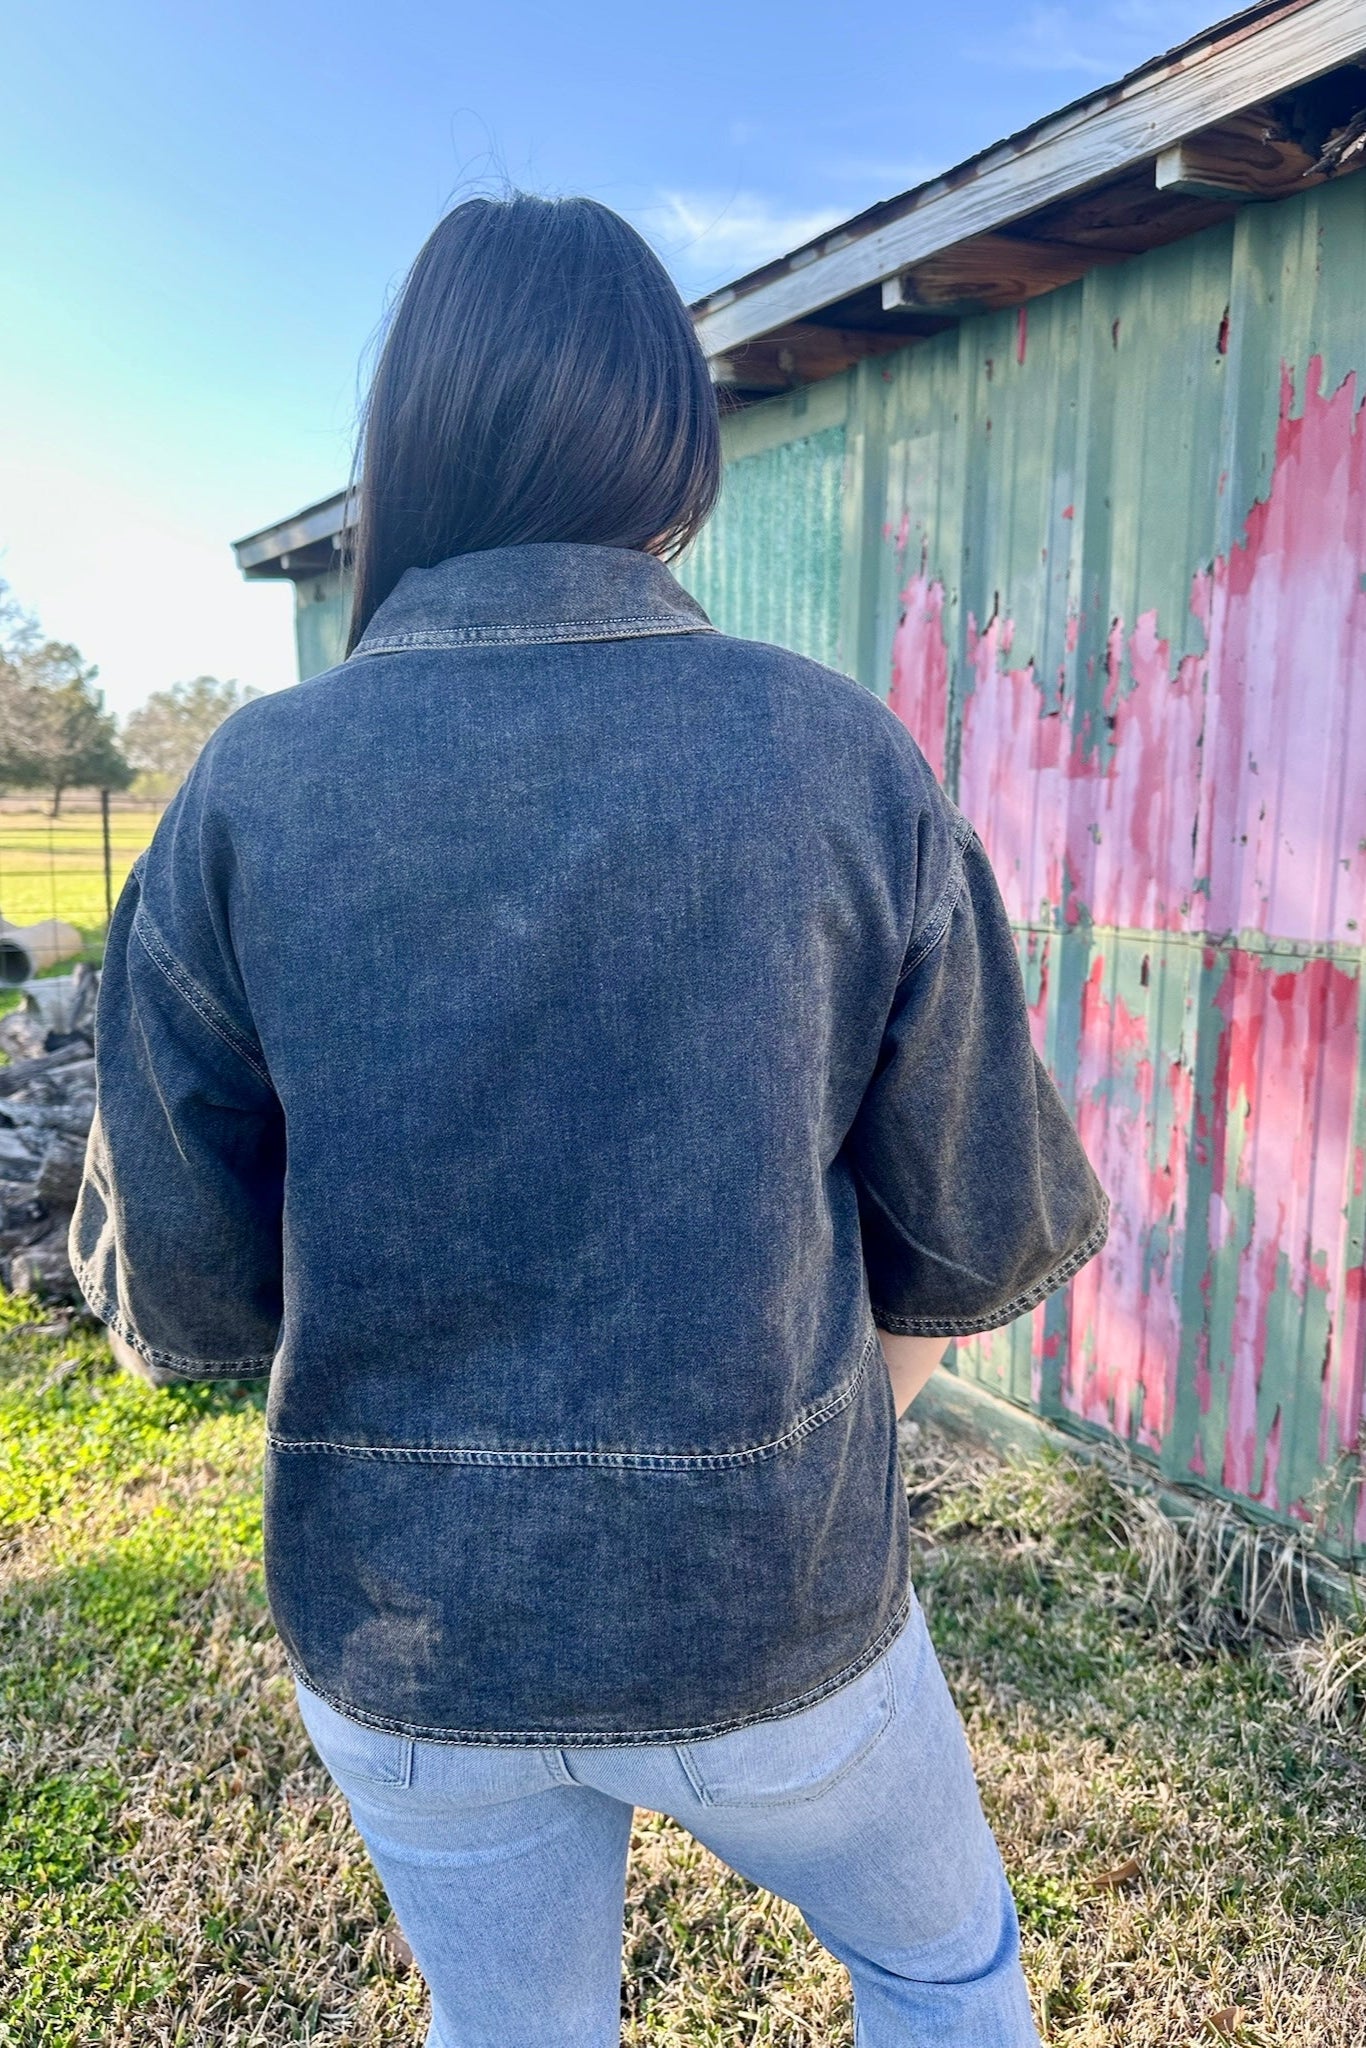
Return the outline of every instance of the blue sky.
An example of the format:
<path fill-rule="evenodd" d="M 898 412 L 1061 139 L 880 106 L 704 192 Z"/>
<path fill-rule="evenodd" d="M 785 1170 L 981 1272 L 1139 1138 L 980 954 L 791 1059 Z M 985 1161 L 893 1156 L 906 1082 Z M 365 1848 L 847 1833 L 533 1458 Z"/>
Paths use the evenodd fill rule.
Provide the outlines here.
<path fill-rule="evenodd" d="M 610 0 L 568 6 L 295 0 L 200 7 L 146 0 L 49 0 L 7 11 L 0 172 L 8 195 L 0 270 L 0 572 L 51 634 L 79 642 L 120 712 L 176 678 L 207 671 L 274 688 L 293 678 L 288 588 L 239 583 L 227 543 L 338 487 L 347 472 L 362 362 L 405 265 L 450 200 L 502 178 L 548 192 L 589 192 L 629 215 L 651 238 L 692 297 L 872 202 L 932 174 L 1195 32 L 1217 12 L 1209 0 L 1104 0 L 1040 6 L 1021 0 L 904 1 L 899 10 L 705 0 L 666 13 Z"/>

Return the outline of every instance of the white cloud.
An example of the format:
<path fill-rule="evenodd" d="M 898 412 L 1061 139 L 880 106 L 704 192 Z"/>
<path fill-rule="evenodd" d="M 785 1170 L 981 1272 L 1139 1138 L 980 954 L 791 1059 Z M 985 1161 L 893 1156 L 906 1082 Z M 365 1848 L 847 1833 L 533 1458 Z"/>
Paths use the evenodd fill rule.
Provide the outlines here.
<path fill-rule="evenodd" d="M 807 242 L 846 217 L 847 210 L 836 207 L 807 210 L 786 209 L 753 192 L 736 192 L 727 197 L 704 192 L 666 191 L 653 207 L 642 209 L 638 218 L 685 293 L 691 297 L 713 289 Z"/>

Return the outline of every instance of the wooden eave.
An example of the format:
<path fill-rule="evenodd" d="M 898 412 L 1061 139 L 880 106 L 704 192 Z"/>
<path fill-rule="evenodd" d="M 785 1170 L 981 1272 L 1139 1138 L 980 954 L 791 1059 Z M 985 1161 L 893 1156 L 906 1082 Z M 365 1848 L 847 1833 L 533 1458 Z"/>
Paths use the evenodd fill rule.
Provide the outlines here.
<path fill-rule="evenodd" d="M 866 358 L 904 347 L 979 310 L 1022 304 L 1087 273 L 1226 220 L 1240 205 L 1281 198 L 1366 164 L 1366 0 L 1265 0 L 935 179 L 872 208 L 695 303 L 691 311 L 718 384 L 737 405 L 829 377 Z M 351 501 L 342 492 L 233 544 L 238 567 L 246 578 L 303 581 L 338 566 Z"/>
<path fill-rule="evenodd" d="M 1283 197 L 1366 162 L 1366 144 L 1350 148 L 1340 163 L 1319 164 L 1366 109 L 1366 0 L 1272 0 L 1220 23 L 1191 42 L 927 183 L 871 209 L 695 304 L 691 310 L 718 383 L 742 400 L 819 379 L 984 308 L 1018 304 L 1079 277 L 1098 264 L 1117 262 L 1225 219 L 1242 203 Z"/>
<path fill-rule="evenodd" d="M 306 580 L 337 566 L 341 543 L 350 510 L 347 491 L 343 491 L 232 544 L 237 565 L 245 580 Z"/>

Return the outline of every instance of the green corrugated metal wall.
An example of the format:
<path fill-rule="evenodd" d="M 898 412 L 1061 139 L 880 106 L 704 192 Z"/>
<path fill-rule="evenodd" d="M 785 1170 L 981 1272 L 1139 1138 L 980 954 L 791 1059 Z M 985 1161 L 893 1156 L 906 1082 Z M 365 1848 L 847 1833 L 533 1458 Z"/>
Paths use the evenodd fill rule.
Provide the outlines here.
<path fill-rule="evenodd" d="M 683 577 L 718 622 L 735 635 L 786 645 L 829 665 L 841 664 L 842 512 L 846 449 L 847 386 L 841 381 L 734 418 L 727 424 L 727 476 L 718 509 L 693 548 Z"/>
<path fill-rule="evenodd" d="M 341 578 L 333 572 L 297 584 L 295 592 L 295 630 L 298 671 L 301 680 L 322 672 L 339 662 L 344 656 L 348 617 L 348 593 L 344 590 Z"/>
<path fill-rule="evenodd" d="M 1339 1557 L 1366 1546 L 1361 1487 L 1366 1119 L 1361 932 L 1366 905 L 1366 176 L 1242 212 L 1233 223 L 1091 275 L 1020 310 L 983 317 L 727 421 L 728 480 L 717 517 L 681 572 L 724 630 L 779 641 L 855 673 L 902 715 L 989 846 L 1015 922 L 1039 1039 L 1116 1200 L 1111 1248 L 1070 1292 L 1009 1332 L 958 1350 L 961 1374 L 1078 1430 L 1122 1438 L 1164 1472 L 1305 1526 Z"/>

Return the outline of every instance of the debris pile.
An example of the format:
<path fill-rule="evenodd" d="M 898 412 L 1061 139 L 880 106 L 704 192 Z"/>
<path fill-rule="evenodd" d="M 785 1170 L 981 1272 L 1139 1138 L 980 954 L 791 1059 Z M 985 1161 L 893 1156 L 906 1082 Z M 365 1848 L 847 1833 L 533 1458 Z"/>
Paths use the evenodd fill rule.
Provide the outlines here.
<path fill-rule="evenodd" d="M 28 983 L 21 1008 L 0 1021 L 0 1049 L 9 1059 L 0 1069 L 0 1278 L 11 1291 L 58 1300 L 80 1300 L 67 1252 L 68 1229 L 81 1181 L 87 1141 L 95 1107 L 94 1018 L 99 972 L 82 962 L 69 976 Z"/>

